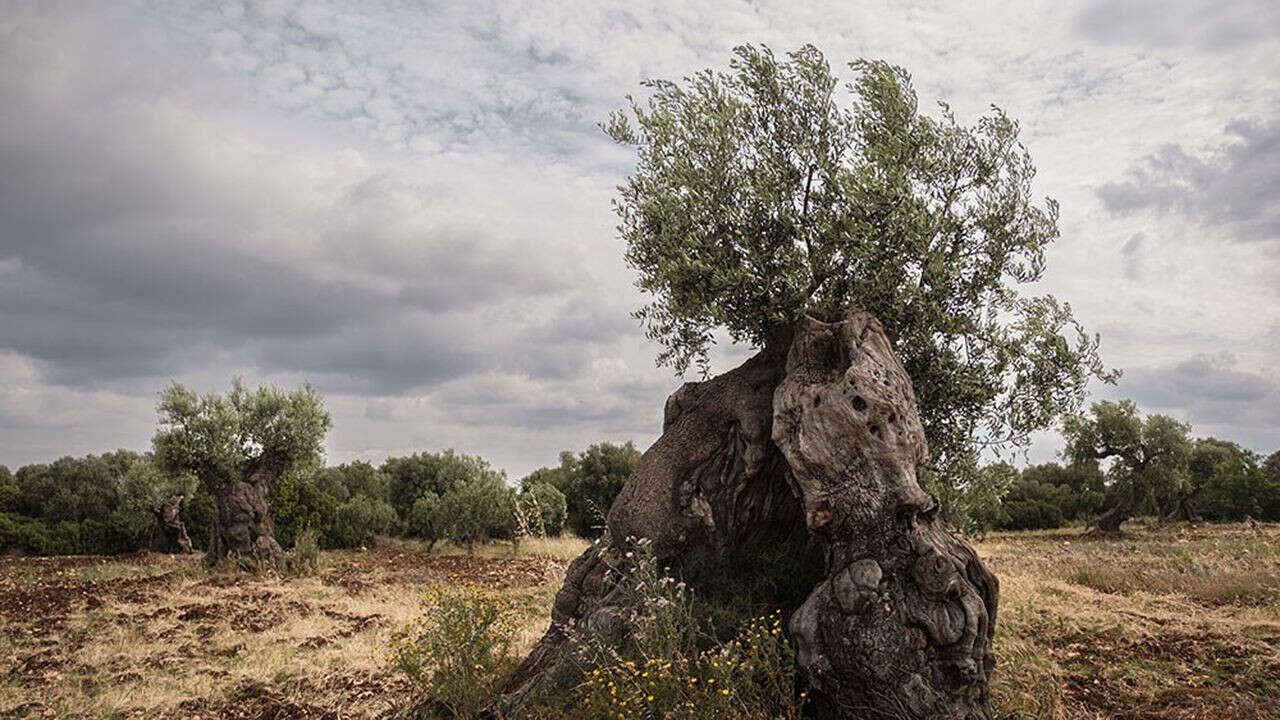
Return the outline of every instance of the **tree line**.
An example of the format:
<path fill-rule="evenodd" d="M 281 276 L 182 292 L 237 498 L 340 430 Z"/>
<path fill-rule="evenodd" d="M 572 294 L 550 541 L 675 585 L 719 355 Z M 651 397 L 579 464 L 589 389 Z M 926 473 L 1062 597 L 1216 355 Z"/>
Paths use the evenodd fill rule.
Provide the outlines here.
<path fill-rule="evenodd" d="M 1280 450 L 1265 457 L 1231 441 L 1214 438 L 1192 438 L 1190 425 L 1164 414 L 1143 415 L 1133 402 L 1094 402 L 1088 413 L 1068 418 L 1064 424 L 1064 463 L 1044 463 L 1020 470 L 1004 462 L 982 467 L 983 483 L 1001 500 L 970 508 L 969 524 L 978 529 L 1024 530 L 1057 528 L 1070 524 L 1082 524 L 1112 533 L 1119 530 L 1123 522 L 1137 515 L 1153 516 L 1163 521 L 1238 521 L 1249 519 L 1280 521 Z"/>
<path fill-rule="evenodd" d="M 601 533 L 603 517 L 640 454 L 633 445 L 604 442 L 580 452 L 562 451 L 559 465 L 536 470 L 514 484 L 482 457 L 447 450 L 387 458 L 381 465 L 359 460 L 308 472 L 285 473 L 271 484 L 267 498 L 277 540 L 287 548 L 304 532 L 314 533 L 319 546 L 334 549 L 368 546 L 383 535 L 419 539 L 432 545 L 443 539 L 468 547 L 490 540 L 516 541 L 529 536 L 556 536 L 567 530 L 587 538 Z M 14 471 L 0 464 L 0 551 L 45 555 L 110 554 L 166 549 L 163 510 L 172 498 L 181 497 L 179 515 L 195 548 L 208 548 L 215 504 L 209 492 L 192 474 L 166 472 L 153 453 L 118 451 L 26 465 Z"/>
<path fill-rule="evenodd" d="M 588 539 L 601 535 L 606 514 L 641 455 L 634 445 L 603 442 L 579 452 L 562 451 L 558 465 L 539 468 L 514 483 L 482 457 L 447 450 L 392 457 L 377 465 L 359 460 L 325 468 L 298 462 L 271 476 L 264 497 L 279 545 L 290 547 L 307 531 L 321 548 L 336 549 L 370 546 L 379 535 L 414 538 L 429 546 L 444 539 L 469 549 L 482 542 L 571 533 Z M 1191 426 L 1164 414 L 1143 415 L 1132 401 L 1103 401 L 1063 422 L 1063 461 L 1017 468 L 1003 461 L 979 466 L 971 485 L 941 499 L 954 524 L 970 531 L 1050 529 L 1075 524 L 1112 532 L 1136 514 L 1186 521 L 1280 520 L 1280 450 L 1265 457 L 1226 439 L 1191 437 Z M 125 450 L 21 466 L 15 473 L 0 465 L 0 551 L 46 555 L 123 553 L 143 550 L 208 549 L 214 541 L 216 501 L 197 470 L 212 465 L 207 458 L 186 463 L 187 447 L 170 429 L 159 432 L 153 453 Z M 202 416 L 223 418 L 235 407 L 247 417 L 303 418 L 314 415 L 297 409 L 320 406 L 309 388 L 289 394 L 265 388 L 252 394 L 236 385 L 226 397 L 227 407 L 205 406 Z M 164 402 L 174 411 L 198 406 L 201 400 L 172 389 Z M 181 541 L 175 541 L 172 515 L 182 522 Z"/>

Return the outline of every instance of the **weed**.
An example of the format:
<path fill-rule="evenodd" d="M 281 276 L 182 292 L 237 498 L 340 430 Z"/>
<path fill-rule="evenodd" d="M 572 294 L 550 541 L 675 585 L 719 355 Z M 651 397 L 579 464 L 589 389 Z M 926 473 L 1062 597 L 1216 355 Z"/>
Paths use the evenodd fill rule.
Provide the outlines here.
<path fill-rule="evenodd" d="M 476 716 L 493 700 L 497 684 L 511 666 L 509 654 L 518 626 L 514 620 L 515 608 L 510 600 L 495 592 L 469 585 L 437 587 L 429 591 L 423 602 L 423 612 L 418 621 L 397 633 L 392 642 L 391 658 L 393 663 L 413 684 L 424 709 L 437 711 L 447 717 L 468 719 Z"/>

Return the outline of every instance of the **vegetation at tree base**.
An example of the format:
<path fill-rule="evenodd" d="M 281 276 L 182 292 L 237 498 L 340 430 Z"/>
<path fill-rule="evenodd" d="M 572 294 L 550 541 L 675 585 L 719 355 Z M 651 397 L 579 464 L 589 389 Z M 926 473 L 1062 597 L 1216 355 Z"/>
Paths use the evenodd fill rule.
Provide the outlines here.
<path fill-rule="evenodd" d="M 541 483 L 551 485 L 564 495 L 567 505 L 567 528 L 580 537 L 593 538 L 602 534 L 605 516 L 640 457 L 640 453 L 630 441 L 619 445 L 602 441 L 575 455 L 568 451 L 561 452 L 559 466 L 539 468 L 521 480 L 521 487 L 527 489 Z"/>
<path fill-rule="evenodd" d="M 841 86 L 821 52 L 809 45 L 780 59 L 765 47 L 738 47 L 728 73 L 706 70 L 680 84 L 659 79 L 646 83 L 650 98 L 612 116 L 604 128 L 614 140 L 637 148 L 639 162 L 616 203 L 628 264 L 639 272 L 638 285 L 655 299 L 637 314 L 651 337 L 665 346 L 658 360 L 682 373 L 692 364 L 706 370 L 707 350 L 721 329 L 734 341 L 764 347 L 806 314 L 826 319 L 854 307 L 869 311 L 883 324 L 914 384 L 937 481 L 950 487 L 944 499 L 981 482 L 976 463 L 981 450 L 1025 448 L 1033 433 L 1080 409 L 1088 379 L 1115 380 L 1098 358 L 1098 338 L 1085 333 L 1067 305 L 1050 296 L 1026 297 L 1016 287 L 1041 278 L 1045 249 L 1058 235 L 1056 202 L 1035 203 L 1031 197 L 1032 161 L 1018 139 L 1018 124 L 996 108 L 972 127 L 959 124 L 945 104 L 938 119 L 921 114 L 907 72 L 883 62 L 855 61 L 850 103 L 837 97 Z"/>
<path fill-rule="evenodd" d="M 781 611 L 752 616 L 709 605 L 657 564 L 647 544 L 641 542 L 620 572 L 624 575 L 620 590 L 631 596 L 630 605 L 636 608 L 623 638 L 580 631 L 573 638 L 583 680 L 572 689 L 570 702 L 553 704 L 549 712 L 529 711 L 532 717 L 561 717 L 584 720 L 595 718 L 699 720 L 713 718 L 798 718 L 808 692 L 797 692 L 797 671 L 793 649 L 783 633 Z"/>

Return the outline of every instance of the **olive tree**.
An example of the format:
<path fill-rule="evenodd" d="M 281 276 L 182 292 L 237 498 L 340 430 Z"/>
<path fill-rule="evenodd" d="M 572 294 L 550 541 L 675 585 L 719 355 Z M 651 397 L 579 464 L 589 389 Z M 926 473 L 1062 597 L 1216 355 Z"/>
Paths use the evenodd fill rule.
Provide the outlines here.
<path fill-rule="evenodd" d="M 153 439 L 154 456 L 163 471 L 176 475 L 191 474 L 207 491 L 213 500 L 213 516 L 206 560 L 212 563 L 230 558 L 247 569 L 278 561 L 283 553 L 276 539 L 267 498 L 273 484 L 287 475 L 306 476 L 322 467 L 322 442 L 332 422 L 320 396 L 309 384 L 292 392 L 269 386 L 250 390 L 237 378 L 229 392 L 200 395 L 176 382 L 163 391 L 158 406 L 159 428 Z"/>
<path fill-rule="evenodd" d="M 1190 426 L 1167 415 L 1151 414 L 1143 418 L 1132 400 L 1118 402 L 1106 401 L 1094 403 L 1088 413 L 1067 418 L 1062 429 L 1067 444 L 1062 454 L 1073 462 L 1105 461 L 1111 463 L 1107 471 L 1115 501 L 1096 521 L 1097 529 L 1107 532 L 1118 532 L 1123 522 L 1133 516 L 1147 499 L 1159 494 L 1171 495 L 1188 486 L 1188 463 L 1193 446 L 1189 436 Z"/>
<path fill-rule="evenodd" d="M 960 124 L 944 106 L 935 118 L 921 113 L 906 72 L 882 62 L 853 62 L 848 94 L 820 52 L 809 46 L 779 58 L 766 48 L 742 47 L 726 71 L 706 70 L 679 82 L 651 80 L 646 96 L 604 123 L 610 137 L 637 150 L 638 162 L 615 201 L 627 260 L 652 300 L 636 314 L 661 349 L 658 361 L 683 374 L 693 367 L 709 375 L 709 347 L 723 337 L 759 350 L 739 366 L 714 377 L 684 384 L 665 403 L 662 435 L 638 460 L 605 518 L 602 537 L 569 567 L 552 611 L 552 625 L 508 684 L 503 703 L 510 707 L 550 693 L 572 676 L 571 635 L 597 633 L 624 649 L 636 609 L 615 579 L 641 537 L 653 557 L 706 603 L 779 608 L 819 717 L 992 718 L 988 689 L 999 585 L 972 548 L 948 530 L 936 498 L 922 487 L 932 475 L 962 490 L 976 481 L 981 450 L 1010 451 L 1027 445 L 1030 433 L 1079 408 L 1089 378 L 1111 378 L 1098 359 L 1098 339 L 1084 331 L 1063 302 L 1018 291 L 1042 275 L 1045 249 L 1057 235 L 1055 203 L 1031 199 L 1033 165 L 1019 141 L 1017 124 L 997 109 L 970 126 Z"/>
<path fill-rule="evenodd" d="M 636 315 L 663 349 L 657 360 L 683 374 L 692 365 L 706 371 L 709 348 L 719 334 L 755 347 L 784 342 L 801 317 L 832 318 L 855 306 L 877 316 L 912 379 L 933 463 L 943 482 L 960 487 L 977 477 L 975 457 L 982 450 L 1005 451 L 1026 447 L 1030 434 L 1079 409 L 1088 379 L 1114 380 L 1098 358 L 1098 338 L 1083 329 L 1068 305 L 1049 295 L 1027 295 L 1018 289 L 1042 278 L 1046 247 L 1058 237 L 1056 201 L 1035 202 L 1031 191 L 1035 169 L 1014 120 L 996 107 L 972 126 L 962 125 L 944 103 L 936 117 L 922 114 L 907 72 L 884 62 L 860 60 L 851 64 L 852 81 L 844 87 L 822 54 L 810 45 L 779 58 L 766 47 L 738 47 L 728 72 L 707 69 L 682 82 L 648 80 L 648 97 L 611 116 L 604 129 L 616 141 L 636 148 L 639 163 L 615 202 L 628 262 L 653 300 Z"/>

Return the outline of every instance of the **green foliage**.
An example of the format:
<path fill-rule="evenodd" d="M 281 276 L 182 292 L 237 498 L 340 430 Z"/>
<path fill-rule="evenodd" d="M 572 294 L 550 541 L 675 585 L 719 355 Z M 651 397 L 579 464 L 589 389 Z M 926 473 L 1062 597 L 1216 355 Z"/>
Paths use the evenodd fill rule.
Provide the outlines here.
<path fill-rule="evenodd" d="M 172 496 L 192 497 L 196 491 L 196 480 L 190 476 L 173 476 L 162 472 L 151 457 L 147 455 L 136 457 L 125 473 L 119 489 L 120 502 L 110 516 L 114 525 L 128 540 L 129 548 L 140 548 L 146 545 L 157 528 L 157 513 Z"/>
<path fill-rule="evenodd" d="M 287 565 L 286 570 L 292 574 L 305 575 L 314 573 L 319 569 L 320 559 L 320 533 L 314 530 L 307 529 L 300 532 L 295 539 L 292 552 L 285 561 Z"/>
<path fill-rule="evenodd" d="M 319 533 L 322 543 L 331 543 L 329 536 L 336 524 L 339 505 L 338 501 L 326 493 L 314 482 L 313 477 L 296 473 L 288 473 L 273 483 L 268 499 L 276 538 L 285 547 L 293 545 L 302 532 L 309 530 Z"/>
<path fill-rule="evenodd" d="M 605 442 L 593 445 L 576 455 L 566 450 L 560 454 L 560 466 L 553 468 L 541 468 L 522 479 L 521 486 L 527 489 L 542 482 L 553 486 L 566 497 L 567 529 L 580 536 L 590 538 L 598 537 L 603 531 L 605 516 L 639 459 L 641 454 L 630 441 L 621 445 Z"/>
<path fill-rule="evenodd" d="M 470 480 L 444 494 L 440 501 L 440 516 L 443 520 L 443 531 L 446 538 L 471 550 L 478 543 L 488 539 L 510 539 L 515 537 L 515 492 L 506 483 L 503 475 L 487 474 Z"/>
<path fill-rule="evenodd" d="M 392 640 L 391 663 L 409 679 L 423 708 L 449 718 L 476 718 L 493 699 L 499 681 L 513 665 L 508 655 L 519 627 L 511 600 L 495 592 L 469 585 L 433 588 L 424 598 L 422 616 L 413 624 L 396 633 Z"/>
<path fill-rule="evenodd" d="M 1088 379 L 1114 380 L 1098 360 L 1098 339 L 1083 330 L 1067 306 L 1050 296 L 1024 297 L 1016 286 L 1036 282 L 1044 270 L 1044 250 L 1058 235 L 1056 202 L 1035 203 L 1030 192 L 1035 167 L 1018 139 L 1018 124 L 996 108 L 973 126 L 961 126 L 944 104 L 937 118 L 922 115 L 906 71 L 882 62 L 855 61 L 849 103 L 839 98 L 840 83 L 819 51 L 808 45 L 780 59 L 765 47 L 737 47 L 728 73 L 705 70 L 679 84 L 659 79 L 644 83 L 651 97 L 611 116 L 604 130 L 617 141 L 637 148 L 638 165 L 615 201 L 628 264 L 639 272 L 638 285 L 654 298 L 637 316 L 664 349 L 658 360 L 682 373 L 693 363 L 705 369 L 708 349 L 719 329 L 734 341 L 759 347 L 805 314 L 825 318 L 856 306 L 873 312 L 884 326 L 913 381 L 939 482 L 961 490 L 973 482 L 978 451 L 1026 447 L 1031 434 L 1080 409 Z"/>
<path fill-rule="evenodd" d="M 429 548 L 445 537 L 447 525 L 446 519 L 443 514 L 444 507 L 439 497 L 434 493 L 428 491 L 419 497 L 414 503 L 409 514 L 407 525 L 407 534 L 411 537 L 419 538 L 428 542 Z"/>
<path fill-rule="evenodd" d="M 567 516 L 567 502 L 564 494 L 552 484 L 545 482 L 534 482 L 520 492 L 517 499 L 518 518 L 523 518 L 526 527 L 520 529 L 527 535 L 540 536 L 558 536 L 563 532 Z"/>
<path fill-rule="evenodd" d="M 1002 522 L 1002 529 L 1015 530 L 1028 530 L 1053 529 L 1061 527 L 1065 521 L 1061 511 L 1056 505 L 1049 501 L 1031 498 L 1008 501 L 1004 504 L 1005 517 Z"/>
<path fill-rule="evenodd" d="M 1017 479 L 1017 470 L 1005 463 L 998 463 L 980 468 L 976 467 L 976 459 L 971 456 L 964 459 L 965 466 L 958 476 L 964 478 L 962 483 L 945 482 L 937 475 L 930 472 L 925 475 L 926 486 L 938 499 L 949 521 L 964 532 L 973 535 L 980 535 L 993 528 L 999 526 L 1002 520 L 1001 499 Z"/>
<path fill-rule="evenodd" d="M 180 516 L 186 527 L 194 548 L 203 549 L 209 546 L 213 517 L 213 505 L 212 498 L 206 489 L 197 484 L 193 495 L 183 505 Z"/>
<path fill-rule="evenodd" d="M 1152 496 L 1167 496 L 1186 491 L 1189 484 L 1188 463 L 1192 448 L 1189 425 L 1166 415 L 1152 414 L 1142 418 L 1134 402 L 1126 400 L 1119 402 L 1103 401 L 1092 404 L 1088 415 L 1071 416 L 1064 421 L 1063 432 L 1066 444 L 1063 455 L 1075 463 L 1110 462 L 1106 475 L 1118 505 L 1127 506 L 1131 514 L 1142 501 Z"/>
<path fill-rule="evenodd" d="M 331 547 L 351 548 L 372 546 L 376 536 L 387 535 L 396 520 L 396 515 L 390 504 L 383 500 L 370 497 L 366 495 L 358 495 L 338 507 L 335 520 L 329 532 L 328 540 Z"/>
<path fill-rule="evenodd" d="M 277 481 L 288 475 L 308 476 L 321 466 L 323 438 L 331 426 L 331 420 L 321 398 L 309 384 L 291 392 L 268 386 L 249 391 L 238 378 L 228 394 L 211 393 L 201 396 L 176 382 L 162 392 L 158 408 L 160 428 L 153 438 L 154 455 L 162 469 L 174 475 L 191 474 L 205 487 L 211 490 L 229 482 L 243 480 L 259 469 L 272 473 Z"/>
<path fill-rule="evenodd" d="M 1280 473 L 1273 472 L 1269 474 L 1265 463 L 1254 453 L 1232 442 L 1208 438 L 1196 441 L 1189 463 L 1191 495 L 1196 507 L 1207 520 L 1236 521 L 1247 518 L 1280 519 Z"/>
<path fill-rule="evenodd" d="M 388 479 L 390 501 L 400 518 L 407 519 L 417 499 L 429 492 L 441 497 L 465 483 L 481 477 L 501 477 L 501 473 L 492 469 L 488 462 L 480 457 L 456 453 L 451 449 L 438 453 L 418 453 L 408 456 L 387 459 L 379 469 Z"/>

